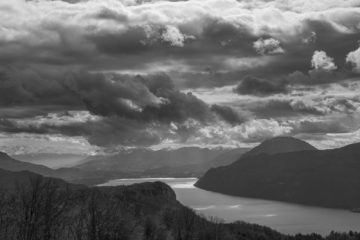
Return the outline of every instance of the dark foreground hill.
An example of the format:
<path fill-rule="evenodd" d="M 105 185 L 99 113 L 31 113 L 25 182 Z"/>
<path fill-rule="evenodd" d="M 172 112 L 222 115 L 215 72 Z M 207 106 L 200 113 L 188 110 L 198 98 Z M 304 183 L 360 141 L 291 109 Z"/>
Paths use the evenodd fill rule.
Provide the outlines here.
<path fill-rule="evenodd" d="M 325 238 L 315 234 L 290 236 L 283 235 L 266 227 L 240 222 L 226 224 L 216 219 L 206 219 L 197 215 L 194 211 L 185 207 L 178 202 L 172 189 L 162 182 L 136 184 L 129 186 L 107 187 L 94 187 L 90 188 L 85 186 L 69 184 L 61 180 L 46 178 L 30 172 L 11 172 L 0 169 L 0 240 L 15 240 L 19 239 L 30 240 L 263 240 L 305 240 L 316 239 L 320 240 Z M 352 240 L 359 239 L 360 235 L 356 233 L 343 234 L 333 233 L 324 239 L 331 240 L 335 239 Z"/>
<path fill-rule="evenodd" d="M 329 150 L 311 150 L 296 152 L 292 152 L 273 154 L 263 154 L 251 156 L 245 156 L 229 166 L 221 167 L 209 170 L 196 184 L 199 188 L 226 194 L 239 196 L 283 201 L 296 203 L 338 208 L 351 209 L 360 208 L 360 143 L 337 149 Z"/>

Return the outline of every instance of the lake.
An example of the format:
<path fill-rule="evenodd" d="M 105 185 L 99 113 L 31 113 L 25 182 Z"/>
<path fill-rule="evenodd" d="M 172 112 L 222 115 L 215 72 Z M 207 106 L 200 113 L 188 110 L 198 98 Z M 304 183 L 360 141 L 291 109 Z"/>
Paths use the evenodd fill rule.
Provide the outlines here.
<path fill-rule="evenodd" d="M 107 186 L 128 185 L 136 183 L 147 182 L 161 181 L 166 183 L 173 188 L 176 193 L 178 200 L 183 204 L 206 216 L 216 216 L 228 222 L 239 220 L 262 225 L 267 226 L 286 234 L 307 233 L 316 233 L 324 235 L 328 234 L 331 230 L 338 231 L 360 231 L 360 213 L 354 213 L 350 211 L 292 204 L 282 202 L 247 198 L 230 196 L 203 190 L 195 187 L 194 184 L 197 180 L 196 178 L 143 178 L 139 179 L 121 179 L 113 180 L 98 186 Z"/>

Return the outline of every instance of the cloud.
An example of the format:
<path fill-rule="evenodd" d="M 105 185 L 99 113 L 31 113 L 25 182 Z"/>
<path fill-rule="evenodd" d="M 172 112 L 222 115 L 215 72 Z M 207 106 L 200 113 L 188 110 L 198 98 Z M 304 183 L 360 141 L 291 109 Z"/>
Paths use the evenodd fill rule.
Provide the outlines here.
<path fill-rule="evenodd" d="M 0 146 L 0 151 L 5 152 L 9 154 L 29 154 L 36 153 L 67 154 L 92 155 L 100 151 L 98 147 L 91 145 L 82 137 L 71 137 L 58 135 L 58 136 L 39 135 L 22 133 L 22 134 L 0 134 L 1 143 Z"/>
<path fill-rule="evenodd" d="M 285 99 L 270 99 L 249 104 L 249 111 L 253 112 L 257 118 L 287 118 L 300 117 L 304 116 L 309 115 L 321 116 L 326 114 L 329 109 L 325 107 L 319 106 L 319 103 L 315 102 L 311 99 L 293 99 L 290 97 Z"/>
<path fill-rule="evenodd" d="M 19 119 L 9 118 L 0 118 L 0 129 L 2 132 L 13 133 L 20 133 L 43 134 L 61 134 L 67 136 L 86 136 L 90 133 L 90 129 L 88 129 L 84 123 L 88 123 L 94 121 L 99 121 L 96 117 L 89 114 L 85 111 L 72 111 L 68 112 L 54 113 L 49 113 L 45 115 L 40 115 L 38 116 Z"/>
<path fill-rule="evenodd" d="M 266 55 L 281 54 L 285 52 L 283 48 L 281 48 L 280 43 L 281 42 L 277 40 L 272 38 L 264 39 L 261 38 L 259 39 L 253 43 L 253 46 L 257 53 L 261 54 L 262 55 Z"/>
<path fill-rule="evenodd" d="M 167 75 L 161 74 L 138 76 L 109 73 L 90 73 L 84 70 L 70 69 L 63 71 L 44 70 L 32 67 L 26 68 L 7 68 L 0 72 L 0 105 L 4 108 L 25 106 L 29 109 L 44 109 L 44 113 L 51 111 L 78 109 L 77 110 L 85 109 L 90 111 L 94 114 L 104 116 L 116 116 L 146 122 L 156 121 L 165 122 L 169 122 L 173 121 L 182 122 L 190 118 L 205 122 L 212 119 L 212 115 L 209 106 L 190 93 L 185 94 L 176 89 L 172 81 Z"/>
<path fill-rule="evenodd" d="M 74 74 L 67 78 L 64 84 L 66 87 L 81 99 L 88 110 L 95 114 L 103 116 L 115 116 L 122 117 L 142 122 L 162 122 L 166 123 L 173 122 L 183 122 L 190 118 L 204 122 L 211 121 L 212 115 L 208 105 L 190 93 L 183 93 L 176 89 L 171 80 L 167 75 L 131 76 L 115 74 L 93 74 L 81 73 L 79 74 Z"/>
<path fill-rule="evenodd" d="M 241 114 L 232 108 L 228 106 L 225 106 L 217 105 L 216 104 L 211 106 L 211 110 L 217 114 L 224 120 L 229 123 L 233 125 L 237 124 L 241 124 L 245 122 L 248 118 L 245 114 Z"/>
<path fill-rule="evenodd" d="M 353 71 L 359 73 L 360 73 L 360 46 L 358 49 L 348 53 L 348 55 L 346 57 L 346 62 L 349 62 L 353 67 Z"/>
<path fill-rule="evenodd" d="M 82 137 L 95 145 L 108 146 L 122 145 L 131 146 L 149 146 L 167 141 L 186 143 L 196 142 L 217 143 L 255 142 L 265 137 L 280 134 L 295 134 L 294 129 L 300 129 L 297 134 L 308 134 L 315 129 L 313 122 L 300 125 L 289 121 L 312 117 L 318 120 L 326 117 L 331 118 L 338 114 L 350 120 L 359 108 L 359 101 L 354 95 L 355 90 L 338 84 L 356 83 L 359 65 L 358 49 L 360 13 L 358 0 L 342 1 L 338 0 L 300 1 L 266 0 L 243 1 L 232 0 L 188 1 L 132 0 L 106 0 L 30 1 L 20 0 L 10 1 L 0 0 L 0 107 L 1 131 L 13 136 L 24 133 L 32 135 Z M 84 111 L 95 118 L 77 121 L 63 113 L 71 111 Z M 207 99 L 203 100 L 194 88 L 207 89 Z M 343 120 L 344 131 L 349 131 L 350 121 Z M 337 93 L 329 89 L 328 85 L 336 86 Z M 354 67 L 351 73 L 348 62 Z"/>
<path fill-rule="evenodd" d="M 268 80 L 261 79 L 253 77 L 246 77 L 240 82 L 234 90 L 236 93 L 241 94 L 252 95 L 263 96 L 275 94 L 284 93 L 287 91 L 286 86 L 286 82 L 272 82 Z"/>
<path fill-rule="evenodd" d="M 300 133 L 303 134 L 309 133 L 310 134 L 318 134 L 339 133 L 346 133 L 351 131 L 351 128 L 345 124 L 336 120 L 317 120 L 305 119 L 296 123 L 293 130 L 293 133 L 296 134 Z"/>
<path fill-rule="evenodd" d="M 49 106 L 53 105 L 57 109 L 59 105 L 72 106 L 71 108 L 77 108 L 82 104 L 74 96 L 72 93 L 63 88 L 61 81 L 65 77 L 65 72 L 61 70 L 55 70 L 51 68 L 45 69 L 37 67 L 29 67 L 25 66 L 19 67 L 12 66 L 10 67 L 6 67 L 0 68 L 0 106 L 5 107 L 19 107 L 33 105 Z"/>
<path fill-rule="evenodd" d="M 184 43 L 187 38 L 191 38 L 191 36 L 185 36 L 181 33 L 179 29 L 173 26 L 166 26 L 165 30 L 164 31 L 161 36 L 162 40 L 169 43 L 171 46 L 182 47 L 184 46 Z"/>
<path fill-rule="evenodd" d="M 155 125 L 143 123 L 117 117 L 98 117 L 85 111 L 70 112 L 50 114 L 43 116 L 37 116 L 32 118 L 18 119 L 0 119 L 0 131 L 9 134 L 20 134 L 24 133 L 36 136 L 42 135 L 50 137 L 53 136 L 82 137 L 88 140 L 89 144 L 105 147 L 110 147 L 119 145 L 126 146 L 146 146 L 160 143 L 161 137 L 165 134 L 160 131 L 164 131 L 160 125 Z"/>
<path fill-rule="evenodd" d="M 334 63 L 334 59 L 330 57 L 323 51 L 315 51 L 312 57 L 311 62 L 312 67 L 316 69 L 317 70 L 324 70 L 329 71 L 336 70 L 337 68 L 337 67 Z"/>
<path fill-rule="evenodd" d="M 64 87 L 68 89 L 80 98 L 89 110 L 96 114 L 107 116 L 115 114 L 119 115 L 124 114 L 134 114 L 141 112 L 144 107 L 149 106 L 159 106 L 161 103 L 161 99 L 156 96 L 137 78 L 132 79 L 131 77 L 113 74 L 102 74 L 100 73 L 90 74 L 86 72 L 74 72 L 67 76 L 64 82 Z"/>
<path fill-rule="evenodd" d="M 218 124 L 219 125 L 204 126 L 198 129 L 187 141 L 188 143 L 195 144 L 222 144 L 226 143 L 226 144 L 234 146 L 238 146 L 247 143 L 257 143 L 266 139 L 277 136 L 290 134 L 293 128 L 286 123 L 279 122 L 273 119 L 253 119 L 255 120 L 248 121 L 240 125 L 235 125 L 231 126 Z"/>
<path fill-rule="evenodd" d="M 256 56 L 253 47 L 253 43 L 261 53 L 268 54 L 281 52 L 286 47 L 286 55 L 304 62 L 307 52 L 313 51 L 311 44 L 302 44 L 302 40 L 311 36 L 315 33 L 317 37 L 316 46 L 323 46 L 327 52 L 331 44 L 337 52 L 331 55 L 336 57 L 355 43 L 358 36 L 356 29 L 359 13 L 357 9 L 351 7 L 356 3 L 334 3 L 308 4 L 291 2 L 286 4 L 282 1 L 243 1 L 227 0 L 225 5 L 223 1 L 124 1 L 108 0 L 106 1 L 76 1 L 72 3 L 60 1 L 4 1 L 0 3 L 3 8 L 12 10 L 2 12 L 0 42 L 0 61 L 15 61 L 60 64 L 92 65 L 98 68 L 116 68 L 128 70 L 137 67 L 146 70 L 149 63 L 157 62 L 161 64 L 167 62 L 169 58 L 180 60 L 190 68 L 195 67 L 199 69 L 209 66 L 215 68 L 219 57 L 247 57 Z M 333 41 L 342 43 L 334 46 Z M 280 57 L 272 59 L 282 61 Z M 64 18 L 69 20 L 64 22 Z"/>

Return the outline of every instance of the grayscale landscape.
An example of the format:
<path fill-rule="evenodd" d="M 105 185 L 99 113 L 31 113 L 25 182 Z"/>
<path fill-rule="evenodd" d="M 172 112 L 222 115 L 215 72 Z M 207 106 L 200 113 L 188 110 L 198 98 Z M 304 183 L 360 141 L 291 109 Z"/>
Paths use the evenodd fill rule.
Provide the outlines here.
<path fill-rule="evenodd" d="M 360 0 L 39 0 L 0 0 L 0 240 L 360 240 Z"/>

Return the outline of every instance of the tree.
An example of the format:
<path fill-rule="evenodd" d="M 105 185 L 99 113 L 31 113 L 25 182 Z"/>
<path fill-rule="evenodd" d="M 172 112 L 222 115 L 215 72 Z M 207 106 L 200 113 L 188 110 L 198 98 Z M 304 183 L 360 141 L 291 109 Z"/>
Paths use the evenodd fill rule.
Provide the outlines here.
<path fill-rule="evenodd" d="M 52 180 L 37 176 L 32 178 L 31 177 L 29 184 L 18 186 L 17 191 L 17 201 L 16 206 L 17 216 L 18 240 L 48 240 L 61 239 L 61 235 L 62 231 L 61 227 L 64 222 L 60 220 L 64 217 L 65 210 L 67 211 L 69 191 L 67 187 L 64 188 L 58 185 L 58 183 Z"/>

